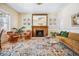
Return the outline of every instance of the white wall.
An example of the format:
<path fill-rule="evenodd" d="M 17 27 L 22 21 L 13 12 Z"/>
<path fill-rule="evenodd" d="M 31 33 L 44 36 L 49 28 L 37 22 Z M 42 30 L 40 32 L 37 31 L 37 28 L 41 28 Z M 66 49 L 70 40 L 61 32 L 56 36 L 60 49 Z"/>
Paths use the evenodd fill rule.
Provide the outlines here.
<path fill-rule="evenodd" d="M 79 26 L 77 27 L 72 27 L 71 22 L 71 16 L 74 15 L 74 14 L 79 12 L 79 4 L 75 3 L 77 4 L 72 3 L 74 4 L 68 4 L 65 8 L 64 6 L 64 10 L 63 8 L 59 13 L 58 16 L 57 20 L 58 18 L 59 25 L 60 29 L 59 27 L 60 31 L 63 30 L 74 32 L 79 32 Z"/>

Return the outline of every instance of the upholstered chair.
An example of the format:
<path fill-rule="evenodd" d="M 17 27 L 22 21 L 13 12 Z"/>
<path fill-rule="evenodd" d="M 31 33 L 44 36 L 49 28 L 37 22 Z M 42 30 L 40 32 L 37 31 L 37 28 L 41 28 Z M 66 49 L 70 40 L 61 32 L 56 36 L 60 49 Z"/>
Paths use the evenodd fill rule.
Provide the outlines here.
<path fill-rule="evenodd" d="M 32 31 L 31 30 L 27 30 L 24 34 L 24 39 L 31 39 L 32 35 Z"/>
<path fill-rule="evenodd" d="M 19 35 L 17 33 L 13 32 L 9 33 L 7 33 L 8 35 L 8 40 L 10 43 L 14 43 L 18 41 L 19 37 Z"/>

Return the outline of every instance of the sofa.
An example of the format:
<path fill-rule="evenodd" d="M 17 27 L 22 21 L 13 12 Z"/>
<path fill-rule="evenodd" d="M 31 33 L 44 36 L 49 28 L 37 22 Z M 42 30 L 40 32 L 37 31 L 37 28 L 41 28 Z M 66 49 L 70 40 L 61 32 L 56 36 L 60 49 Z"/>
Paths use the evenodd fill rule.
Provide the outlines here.
<path fill-rule="evenodd" d="M 79 54 L 79 33 L 77 33 L 69 32 L 68 37 L 64 37 L 60 35 L 57 35 L 56 37 L 59 41 L 63 43 L 68 47 L 72 49 L 72 50 L 78 54 Z"/>

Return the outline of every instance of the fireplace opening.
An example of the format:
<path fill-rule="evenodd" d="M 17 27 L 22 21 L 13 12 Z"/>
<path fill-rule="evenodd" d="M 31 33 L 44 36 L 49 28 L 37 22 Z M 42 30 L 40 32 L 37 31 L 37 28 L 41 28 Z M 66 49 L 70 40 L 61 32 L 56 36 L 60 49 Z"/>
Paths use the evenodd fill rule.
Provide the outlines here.
<path fill-rule="evenodd" d="M 44 35 L 44 30 L 36 30 L 36 37 L 43 37 Z"/>

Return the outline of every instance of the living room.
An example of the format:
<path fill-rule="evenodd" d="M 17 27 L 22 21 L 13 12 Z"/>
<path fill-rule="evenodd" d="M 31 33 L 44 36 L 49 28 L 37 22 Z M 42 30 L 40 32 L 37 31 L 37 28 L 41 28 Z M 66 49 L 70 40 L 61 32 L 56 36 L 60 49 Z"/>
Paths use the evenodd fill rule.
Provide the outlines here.
<path fill-rule="evenodd" d="M 75 56 L 79 55 L 79 36 L 78 38 L 79 34 L 79 18 L 78 20 L 79 14 L 78 15 L 79 11 L 79 6 L 78 8 L 79 4 L 77 3 L 0 3 L 0 47 L 2 52 L 1 53 L 2 56 L 10 56 L 8 55 L 13 56 Z M 44 52 L 46 53 L 41 53 Z M 30 47 L 31 45 L 31 49 Z M 62 48 L 59 48 L 60 47 Z"/>

